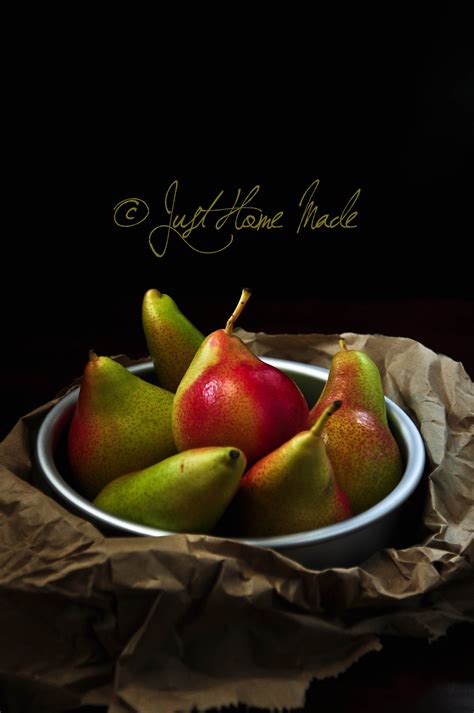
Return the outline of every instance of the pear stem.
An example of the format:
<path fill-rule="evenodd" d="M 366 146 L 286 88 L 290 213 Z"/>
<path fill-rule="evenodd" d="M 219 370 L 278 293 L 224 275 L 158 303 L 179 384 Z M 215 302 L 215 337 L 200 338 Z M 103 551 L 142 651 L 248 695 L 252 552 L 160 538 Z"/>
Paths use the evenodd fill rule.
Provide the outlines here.
<path fill-rule="evenodd" d="M 340 340 L 339 338 L 339 347 L 341 351 L 347 351 L 347 347 L 346 344 L 345 339 L 341 338 Z"/>
<path fill-rule="evenodd" d="M 232 334 L 234 324 L 237 319 L 240 315 L 249 299 L 251 295 L 251 290 L 248 288 L 244 288 L 241 295 L 239 302 L 231 316 L 227 322 L 224 332 L 228 335 Z"/>
<path fill-rule="evenodd" d="M 329 417 L 342 406 L 342 400 L 336 400 L 328 405 L 324 410 L 316 421 L 310 429 L 311 433 L 315 436 L 319 436 L 321 433 Z"/>
<path fill-rule="evenodd" d="M 89 351 L 89 361 L 97 361 L 99 357 L 98 356 L 96 352 L 92 349 L 90 350 Z"/>

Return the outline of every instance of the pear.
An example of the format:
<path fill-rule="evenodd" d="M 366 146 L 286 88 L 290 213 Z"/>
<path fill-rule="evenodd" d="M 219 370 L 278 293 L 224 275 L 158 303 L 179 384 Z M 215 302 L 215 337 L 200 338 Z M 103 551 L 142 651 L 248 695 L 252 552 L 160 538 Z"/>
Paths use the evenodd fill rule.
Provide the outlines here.
<path fill-rule="evenodd" d="M 245 456 L 240 450 L 230 446 L 193 449 L 177 454 L 147 468 L 121 476 L 107 485 L 95 499 L 94 505 L 116 516 L 135 522 L 174 532 L 207 533 L 211 531 L 234 496 L 246 466 Z"/>
<path fill-rule="evenodd" d="M 145 293 L 142 308 L 142 320 L 144 332 L 149 352 L 152 358 L 159 385 L 171 392 L 175 392 L 183 376 L 202 342 L 204 337 L 181 312 L 172 298 L 154 289 L 150 289 Z"/>
<path fill-rule="evenodd" d="M 135 469 L 146 467 L 176 452 L 171 426 L 171 416 L 173 396 L 170 392 L 144 381 L 110 358 L 91 353 L 85 369 L 78 399 L 68 435 L 68 453 L 70 466 L 79 486 L 87 497 L 92 498 L 109 482 L 118 476 Z"/>
<path fill-rule="evenodd" d="M 230 442 L 243 451 L 250 465 L 308 426 L 309 410 L 303 395 L 292 379 L 279 370 L 257 358 L 232 331 L 234 323 L 250 296 L 250 290 L 244 288 L 239 304 L 227 323 L 226 328 L 215 331 L 205 339 L 178 387 L 174 401 L 172 419 L 173 433 L 178 450 L 207 446 L 221 446 Z"/>
<path fill-rule="evenodd" d="M 348 497 L 355 514 L 365 511 L 388 495 L 399 482 L 403 472 L 403 465 L 398 445 L 389 428 L 381 378 L 378 367 L 368 355 L 358 350 L 347 350 L 345 341 L 340 339 L 340 350 L 333 358 L 328 379 L 320 398 L 310 413 L 310 423 L 314 422 L 330 402 L 340 398 L 344 405 L 327 423 L 322 434 L 337 480 Z"/>
<path fill-rule="evenodd" d="M 350 517 L 352 513 L 347 499 L 335 479 L 332 467 L 320 434 L 329 416 L 341 406 L 340 400 L 328 405 L 311 429 L 300 433 L 260 460 L 247 472 L 241 481 L 237 495 L 230 509 L 230 519 L 235 523 L 240 535 L 254 537 L 276 536 L 310 530 L 332 524 Z"/>

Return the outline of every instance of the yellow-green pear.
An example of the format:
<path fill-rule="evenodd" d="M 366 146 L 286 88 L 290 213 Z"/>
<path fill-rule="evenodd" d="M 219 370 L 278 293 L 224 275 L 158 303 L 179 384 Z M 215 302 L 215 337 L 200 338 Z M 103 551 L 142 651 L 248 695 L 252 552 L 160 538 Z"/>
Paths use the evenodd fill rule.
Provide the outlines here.
<path fill-rule="evenodd" d="M 138 468 L 146 467 L 176 452 L 171 426 L 171 415 L 173 396 L 170 392 L 144 381 L 110 358 L 92 353 L 86 366 L 76 407 L 68 434 L 68 453 L 71 469 L 81 490 L 87 498 L 93 498 L 105 485 L 118 476 Z"/>
<path fill-rule="evenodd" d="M 160 293 L 157 289 L 150 289 L 145 293 L 142 306 L 142 320 L 144 332 L 149 352 L 152 358 L 159 385 L 171 391 L 175 392 L 183 376 L 202 342 L 205 338 L 182 313 L 172 298 L 165 294 Z"/>
<path fill-rule="evenodd" d="M 246 466 L 246 459 L 241 450 L 231 447 L 211 447 L 192 449 L 175 455 L 147 468 L 121 476 L 106 486 L 94 501 L 94 505 L 114 515 L 130 521 L 174 532 L 207 533 L 211 531 L 234 496 Z"/>
<path fill-rule="evenodd" d="M 311 430 L 301 432 L 256 463 L 245 475 L 240 484 L 237 495 L 229 510 L 228 518 L 239 535 L 250 537 L 277 536 L 315 529 L 346 519 L 352 515 L 348 500 L 335 479 L 332 467 L 320 434 L 327 420 L 341 405 L 341 401 L 336 401 L 327 407 Z"/>
<path fill-rule="evenodd" d="M 362 512 L 379 502 L 391 492 L 400 480 L 403 473 L 403 463 L 398 445 L 389 428 L 381 376 L 377 366 L 367 354 L 358 350 L 347 350 L 345 341 L 340 339 L 340 350 L 333 358 L 327 382 L 319 400 L 310 413 L 310 423 L 314 423 L 329 403 L 336 399 L 343 400 L 343 406 L 325 426 L 322 435 L 337 479 L 350 501 L 354 514 Z"/>

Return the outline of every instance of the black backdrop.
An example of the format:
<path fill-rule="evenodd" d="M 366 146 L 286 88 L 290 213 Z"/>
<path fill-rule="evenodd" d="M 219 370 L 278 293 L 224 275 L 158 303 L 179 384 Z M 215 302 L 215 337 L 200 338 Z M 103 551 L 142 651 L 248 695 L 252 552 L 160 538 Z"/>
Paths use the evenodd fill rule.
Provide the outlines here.
<path fill-rule="evenodd" d="M 4 390 L 2 429 L 7 430 L 22 412 L 45 400 L 82 370 L 89 347 L 104 353 L 145 354 L 139 316 L 142 293 L 152 285 L 170 294 L 205 333 L 223 324 L 245 284 L 255 292 L 240 323 L 249 329 L 269 331 L 367 331 L 410 336 L 466 362 L 472 373 L 472 264 L 473 66 L 467 18 L 430 14 L 419 21 L 401 14 L 322 18 L 317 7 L 284 9 L 258 21 L 245 4 L 225 16 L 211 10 L 207 16 L 176 10 L 174 17 L 147 18 L 137 12 L 75 38 L 62 38 L 54 51 L 35 54 L 22 88 L 28 105 L 11 180 L 17 202 L 14 221 L 4 239 L 6 253 L 3 306 L 4 344 L 1 371 Z M 195 252 L 173 232 L 165 256 L 156 258 L 147 242 L 150 229 L 169 220 L 163 205 L 166 191 L 174 179 L 179 181 L 175 212 L 191 216 L 199 206 L 208 207 L 222 190 L 217 207 L 231 207 L 240 188 L 244 197 L 256 184 L 261 188 L 252 203 L 270 216 L 283 210 L 282 230 L 256 230 L 215 229 L 216 213 L 189 240 L 202 249 L 212 249 L 235 237 L 229 249 L 210 255 Z M 315 196 L 319 214 L 338 215 L 355 191 L 360 188 L 354 229 L 297 229 L 302 193 L 316 179 L 321 180 Z M 140 198 L 150 209 L 149 219 L 134 227 L 122 228 L 113 223 L 114 206 L 129 198 Z"/>

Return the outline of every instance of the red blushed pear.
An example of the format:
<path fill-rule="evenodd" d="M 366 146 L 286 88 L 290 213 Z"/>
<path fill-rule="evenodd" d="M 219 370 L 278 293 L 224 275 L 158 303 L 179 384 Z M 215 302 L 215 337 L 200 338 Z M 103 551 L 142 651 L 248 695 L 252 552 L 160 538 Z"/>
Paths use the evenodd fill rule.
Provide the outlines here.
<path fill-rule="evenodd" d="M 172 436 L 171 417 L 173 394 L 161 388 L 144 381 L 110 358 L 91 352 L 84 373 L 78 400 L 68 434 L 68 453 L 71 469 L 85 497 L 93 498 L 109 482 L 122 474 L 151 465 L 175 453 L 176 449 Z"/>
<path fill-rule="evenodd" d="M 336 523 L 353 515 L 348 500 L 335 479 L 333 469 L 320 434 L 329 417 L 342 405 L 339 400 L 326 407 L 311 430 L 301 432 L 253 465 L 241 481 L 239 488 L 228 515 L 229 520 L 241 536 L 254 537 L 276 536 L 311 530 Z"/>
<path fill-rule="evenodd" d="M 339 343 L 340 349 L 333 358 L 328 380 L 319 400 L 310 412 L 310 423 L 314 423 L 330 402 L 336 399 L 343 400 L 343 406 L 328 422 L 324 428 L 322 436 L 337 479 L 350 501 L 354 514 L 367 510 L 388 495 L 399 482 L 403 472 L 403 465 L 398 445 L 389 428 L 381 376 L 377 366 L 366 353 L 356 350 L 347 350 L 345 342 L 342 338 Z"/>
<path fill-rule="evenodd" d="M 250 351 L 239 338 L 232 334 L 233 326 L 250 296 L 250 290 L 244 288 L 239 304 L 224 328 L 211 333 L 204 341 L 192 361 L 179 386 L 174 399 L 172 418 L 173 435 L 179 451 L 206 446 L 224 446 L 229 443 L 242 450 L 250 464 L 276 448 L 301 430 L 307 428 L 309 413 L 305 398 L 292 379 L 279 370 L 263 362 Z"/>

